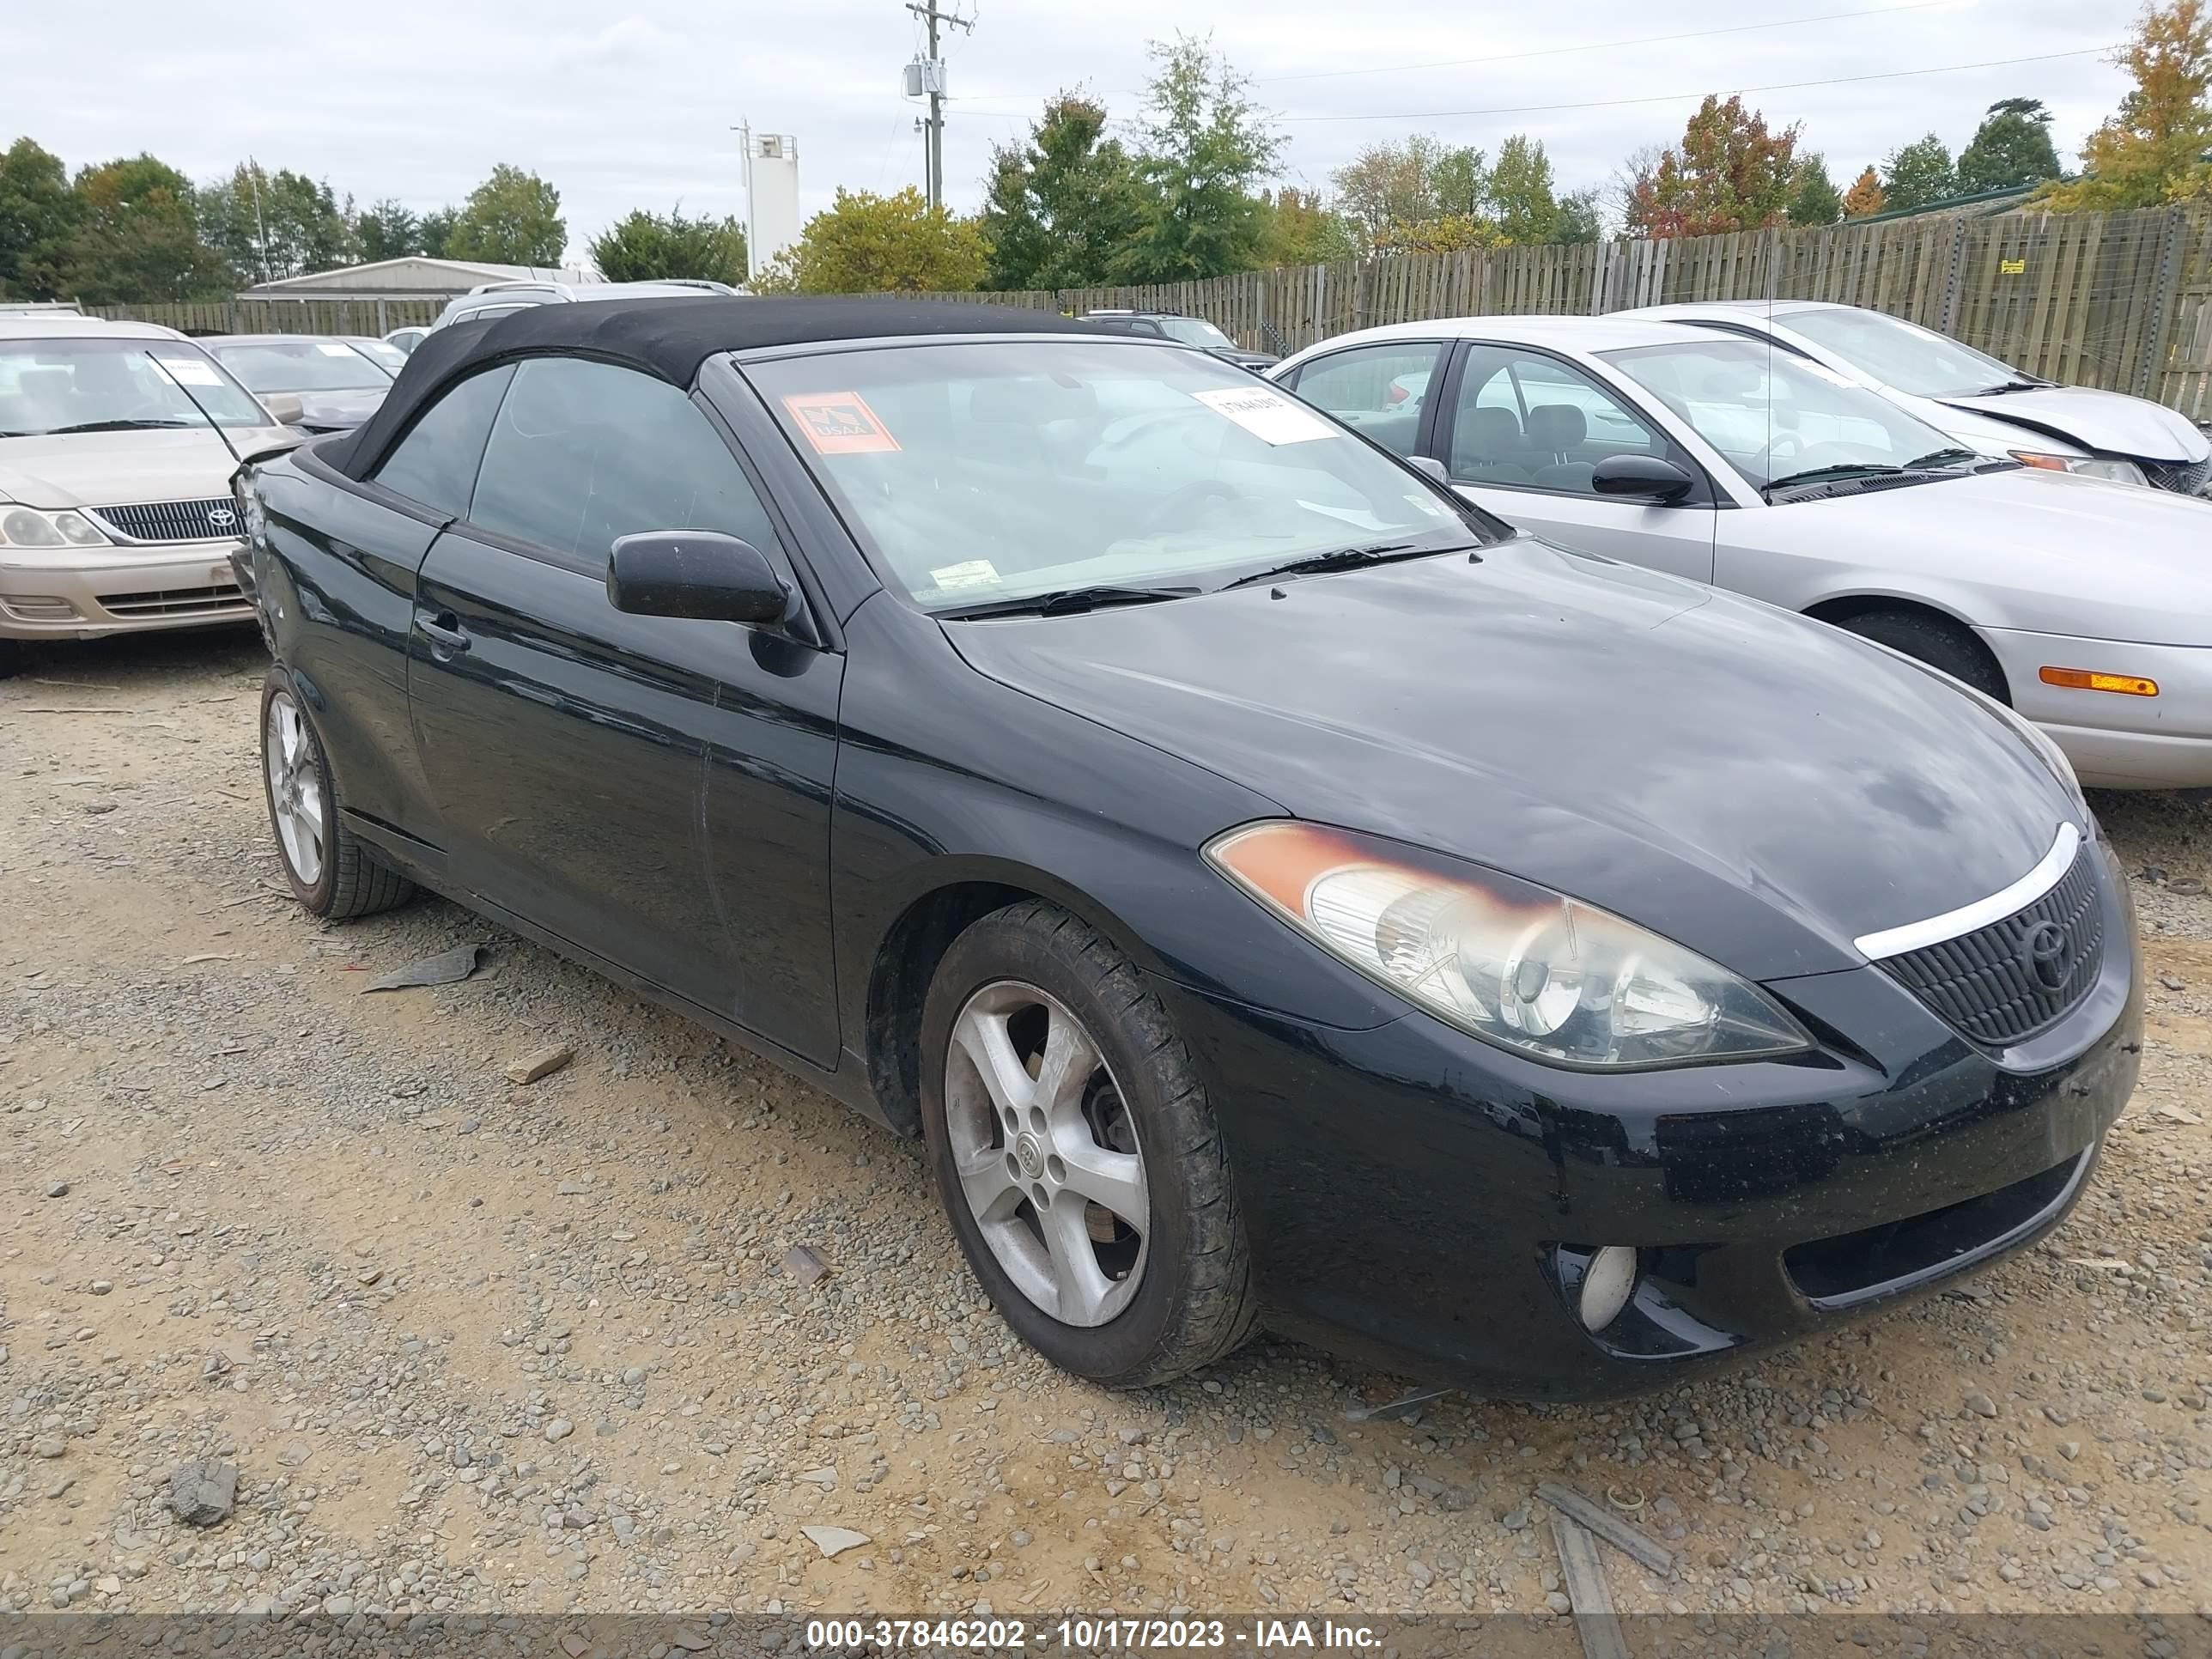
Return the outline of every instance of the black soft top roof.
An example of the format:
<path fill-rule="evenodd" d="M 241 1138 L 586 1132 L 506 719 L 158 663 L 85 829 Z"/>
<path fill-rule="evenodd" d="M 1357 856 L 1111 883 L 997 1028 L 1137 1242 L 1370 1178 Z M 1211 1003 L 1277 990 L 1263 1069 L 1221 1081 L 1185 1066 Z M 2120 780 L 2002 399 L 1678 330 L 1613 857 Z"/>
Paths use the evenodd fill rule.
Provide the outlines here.
<path fill-rule="evenodd" d="M 413 353 L 376 412 L 351 434 L 318 445 L 317 459 L 349 477 L 364 477 L 419 411 L 452 383 L 497 362 L 527 355 L 577 354 L 627 365 L 687 389 L 708 356 L 732 350 L 811 343 L 951 334 L 1067 332 L 1095 336 L 1114 331 L 1046 311 L 997 305 L 843 298 L 668 297 L 542 304 L 489 319 L 461 322 L 428 333 Z"/>

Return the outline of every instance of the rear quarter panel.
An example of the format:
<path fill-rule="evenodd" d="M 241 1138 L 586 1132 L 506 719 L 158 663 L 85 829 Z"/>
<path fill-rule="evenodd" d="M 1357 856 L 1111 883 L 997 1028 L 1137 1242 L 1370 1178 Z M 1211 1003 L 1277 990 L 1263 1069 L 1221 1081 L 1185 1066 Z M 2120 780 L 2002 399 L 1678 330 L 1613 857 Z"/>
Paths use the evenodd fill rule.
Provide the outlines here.
<path fill-rule="evenodd" d="M 408 717 L 407 653 L 416 577 L 437 526 L 331 480 L 296 454 L 256 466 L 247 480 L 262 508 L 252 552 L 264 626 L 278 663 L 291 675 L 313 720 L 348 806 L 368 817 L 434 843 L 437 821 L 420 769 Z"/>

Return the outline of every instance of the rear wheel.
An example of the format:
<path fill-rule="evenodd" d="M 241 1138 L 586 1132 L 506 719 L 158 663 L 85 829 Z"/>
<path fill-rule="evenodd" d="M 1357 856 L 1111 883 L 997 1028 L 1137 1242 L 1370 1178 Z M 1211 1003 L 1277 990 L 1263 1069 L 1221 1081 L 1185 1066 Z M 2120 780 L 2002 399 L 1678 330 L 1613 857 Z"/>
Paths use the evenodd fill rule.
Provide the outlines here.
<path fill-rule="evenodd" d="M 1110 1387 L 1139 1387 L 1164 1381 L 1226 1354 L 1250 1334 L 1255 1310 L 1246 1243 L 1218 1128 L 1192 1058 L 1133 963 L 1089 927 L 1054 906 L 1030 901 L 981 919 L 955 940 L 938 969 L 924 1006 L 923 1129 L 930 1163 L 964 1254 L 1000 1311 L 1019 1334 L 1063 1369 Z"/>
<path fill-rule="evenodd" d="M 303 907 L 319 918 L 346 920 L 373 914 L 404 902 L 415 890 L 411 882 L 377 860 L 368 847 L 344 827 L 340 799 L 326 757 L 288 675 L 273 667 L 264 685 L 262 738 L 265 793 L 272 825 L 289 884 Z"/>
<path fill-rule="evenodd" d="M 2002 672 L 1969 629 L 1950 619 L 1906 610 L 1887 609 L 1864 612 L 1841 619 L 1838 626 L 1887 646 L 1949 675 L 2008 706 L 2010 700 Z"/>

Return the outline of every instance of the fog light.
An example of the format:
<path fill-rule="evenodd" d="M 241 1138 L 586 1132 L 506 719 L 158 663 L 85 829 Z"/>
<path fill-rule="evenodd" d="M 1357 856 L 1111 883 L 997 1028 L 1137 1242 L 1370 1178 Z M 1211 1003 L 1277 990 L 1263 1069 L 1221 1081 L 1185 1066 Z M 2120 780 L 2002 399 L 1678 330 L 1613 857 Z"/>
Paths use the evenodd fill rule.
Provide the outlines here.
<path fill-rule="evenodd" d="M 1594 1334 L 1607 1328 L 1626 1307 L 1635 1288 L 1638 1268 L 1638 1252 L 1632 1247 L 1611 1246 L 1599 1249 L 1591 1258 L 1580 1282 L 1577 1306 L 1578 1315 L 1586 1329 Z"/>

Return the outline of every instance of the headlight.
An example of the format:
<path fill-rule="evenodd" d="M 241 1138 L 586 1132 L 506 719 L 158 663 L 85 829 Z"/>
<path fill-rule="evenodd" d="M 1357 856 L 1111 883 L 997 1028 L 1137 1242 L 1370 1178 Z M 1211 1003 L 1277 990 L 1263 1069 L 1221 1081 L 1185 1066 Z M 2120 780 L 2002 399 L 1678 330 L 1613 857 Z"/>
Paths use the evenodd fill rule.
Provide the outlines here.
<path fill-rule="evenodd" d="M 2028 466 L 2044 470 L 2062 471 L 2137 486 L 2148 486 L 2148 479 L 2137 465 L 2125 460 L 2092 457 L 2075 457 L 2021 450 L 2010 452 L 2013 458 Z"/>
<path fill-rule="evenodd" d="M 100 545 L 107 544 L 109 538 L 88 520 L 72 510 L 47 513 L 27 507 L 0 508 L 0 544 L 31 548 Z"/>
<path fill-rule="evenodd" d="M 1756 986 L 1681 946 L 1607 912 L 1528 882 L 1374 837 L 1279 820 L 1231 831 L 1208 844 L 1205 854 L 1223 873 L 1325 950 L 1431 1012 L 1486 1041 L 1552 1063 L 1586 1068 L 1632 1068 L 1769 1055 L 1805 1049 L 1811 1042 L 1796 1023 Z"/>

